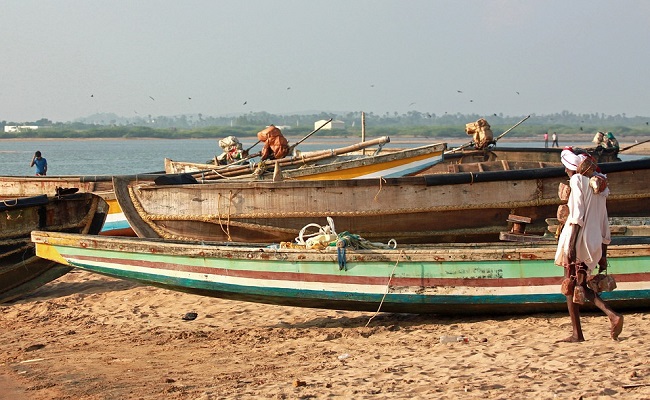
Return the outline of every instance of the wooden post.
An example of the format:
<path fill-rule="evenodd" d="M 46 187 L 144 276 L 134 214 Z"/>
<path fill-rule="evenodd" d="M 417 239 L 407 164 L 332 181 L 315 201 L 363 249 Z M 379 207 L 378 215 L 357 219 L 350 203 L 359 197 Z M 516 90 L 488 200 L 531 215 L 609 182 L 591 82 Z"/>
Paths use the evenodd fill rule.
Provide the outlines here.
<path fill-rule="evenodd" d="M 364 142 L 365 140 L 365 112 L 362 112 L 361 115 L 361 141 Z M 363 155 L 367 154 L 366 153 L 365 147 L 362 152 Z"/>

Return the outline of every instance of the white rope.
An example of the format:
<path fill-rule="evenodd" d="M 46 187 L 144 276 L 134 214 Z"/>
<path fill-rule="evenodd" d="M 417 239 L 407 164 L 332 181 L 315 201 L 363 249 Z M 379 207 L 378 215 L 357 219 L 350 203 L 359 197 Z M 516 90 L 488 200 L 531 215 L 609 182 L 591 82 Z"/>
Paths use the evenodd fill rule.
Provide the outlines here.
<path fill-rule="evenodd" d="M 394 272 L 399 262 L 399 256 L 393 268 L 389 277 L 389 279 L 386 286 L 386 290 L 382 298 L 378 308 L 376 312 L 371 316 L 365 326 L 365 327 L 369 327 L 368 326 L 372 320 L 380 311 L 384 301 L 390 289 L 390 285 L 393 275 L 394 277 Z M 403 255 L 403 250 L 401 250 L 399 255 Z"/>

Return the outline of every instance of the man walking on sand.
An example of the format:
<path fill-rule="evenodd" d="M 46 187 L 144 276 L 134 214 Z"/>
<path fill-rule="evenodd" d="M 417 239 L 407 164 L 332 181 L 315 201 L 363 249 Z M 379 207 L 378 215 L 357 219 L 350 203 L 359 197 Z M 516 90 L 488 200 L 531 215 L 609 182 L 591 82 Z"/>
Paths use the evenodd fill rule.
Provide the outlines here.
<path fill-rule="evenodd" d="M 569 215 L 560 235 L 554 263 L 564 267 L 565 275 L 564 291 L 573 330 L 572 335 L 561 341 L 566 342 L 580 342 L 584 341 L 580 320 L 580 305 L 584 303 L 585 299 L 590 301 L 608 316 L 610 323 L 610 335 L 613 340 L 617 340 L 623 328 L 623 316 L 613 311 L 594 290 L 587 285 L 587 279 L 597 265 L 600 273 L 607 269 L 606 251 L 611 239 L 606 204 L 606 199 L 609 193 L 604 175 L 595 172 L 597 166 L 589 156 L 574 154 L 569 148 L 561 152 L 561 160 L 569 177 L 570 192 L 568 202 Z"/>

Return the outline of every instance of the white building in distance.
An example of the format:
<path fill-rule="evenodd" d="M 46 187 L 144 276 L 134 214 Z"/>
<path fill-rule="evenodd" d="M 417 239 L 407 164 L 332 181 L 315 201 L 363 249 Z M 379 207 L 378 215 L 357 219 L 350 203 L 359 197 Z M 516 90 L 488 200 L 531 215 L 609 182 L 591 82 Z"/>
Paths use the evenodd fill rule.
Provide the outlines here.
<path fill-rule="evenodd" d="M 5 125 L 4 128 L 4 132 L 7 133 L 18 133 L 23 132 L 29 130 L 37 130 L 39 126 L 15 126 Z"/>
<path fill-rule="evenodd" d="M 340 129 L 344 129 L 346 124 L 342 121 L 338 120 L 333 120 L 325 125 L 321 129 L 325 130 Z M 327 121 L 325 120 L 319 120 L 314 123 L 314 129 L 318 129 L 321 126 Z"/>

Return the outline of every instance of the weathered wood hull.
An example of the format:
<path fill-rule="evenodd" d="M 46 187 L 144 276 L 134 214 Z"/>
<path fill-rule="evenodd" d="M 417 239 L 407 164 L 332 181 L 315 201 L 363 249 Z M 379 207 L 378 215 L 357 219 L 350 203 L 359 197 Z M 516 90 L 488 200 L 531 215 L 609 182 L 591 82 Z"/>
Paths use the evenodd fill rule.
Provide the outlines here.
<path fill-rule="evenodd" d="M 36 244 L 38 256 L 46 259 L 106 275 L 184 292 L 229 299 L 300 307 L 391 312 L 483 315 L 544 312 L 566 310 L 566 299 L 560 292 L 563 269 L 553 264 L 556 244 L 495 243 L 406 246 L 395 249 L 351 250 L 339 255 L 335 246 L 322 251 L 197 242 L 178 242 L 133 238 L 112 238 L 42 232 L 33 232 L 32 239 Z M 616 277 L 618 289 L 602 294 L 616 309 L 648 309 L 650 301 L 650 238 L 618 238 L 608 248 L 609 273 Z"/>
<path fill-rule="evenodd" d="M 563 168 L 545 168 L 530 170 L 500 171 L 477 173 L 437 174 L 420 177 L 324 181 L 245 182 L 224 182 L 208 184 L 158 186 L 151 184 L 128 184 L 127 180 L 115 179 L 114 185 L 118 202 L 134 230 L 139 237 L 197 240 L 270 242 L 292 241 L 303 227 L 311 223 L 325 225 L 326 217 L 333 217 L 337 232 L 348 231 L 372 241 L 386 242 L 394 238 L 400 243 L 469 242 L 498 241 L 510 214 L 530 217 L 533 222 L 526 227 L 528 233 L 543 234 L 547 226 L 544 219 L 555 217 L 560 202 L 557 193 L 559 183 L 568 181 Z M 608 210 L 611 217 L 645 216 L 650 190 L 645 183 L 650 179 L 650 159 L 601 164 L 603 171 L 608 174 L 611 194 L 608 200 Z"/>
<path fill-rule="evenodd" d="M 0 208 L 0 276 L 0 302 L 5 302 L 26 294 L 68 272 L 71 268 L 35 256 L 35 249 L 30 237 L 31 231 L 40 230 L 95 234 L 99 233 L 108 212 L 108 205 L 101 197 L 88 193 L 79 193 L 55 198 L 44 195 L 28 199 L 38 199 L 38 202 L 20 203 L 26 199 L 4 200 Z"/>
<path fill-rule="evenodd" d="M 102 197 L 109 204 L 109 211 L 104 225 L 100 234 L 111 236 L 135 236 L 119 206 L 113 192 L 112 176 L 48 176 L 44 177 L 22 176 L 0 176 L 0 199 L 10 199 L 42 195 L 54 196 L 59 188 L 76 189 L 81 193 L 93 193 Z M 143 174 L 133 176 L 134 179 L 152 179 L 159 174 Z"/>
<path fill-rule="evenodd" d="M 463 165 L 489 162 L 506 162 L 512 165 L 511 169 L 518 169 L 517 163 L 538 163 L 538 168 L 555 164 L 560 165 L 561 148 L 538 148 L 516 147 L 495 147 L 481 150 L 469 149 L 455 152 L 452 148 L 445 153 L 443 162 L 439 163 L 417 173 L 417 175 L 425 175 L 435 173 L 457 172 L 459 169 L 463 171 Z M 621 161 L 618 157 L 618 152 L 592 149 L 584 149 L 595 157 L 598 163 L 604 163 Z"/>
<path fill-rule="evenodd" d="M 389 137 L 385 137 L 337 149 L 318 151 L 255 164 L 219 166 L 175 161 L 165 158 L 165 171 L 170 174 L 185 173 L 192 173 L 195 178 L 202 181 L 228 179 L 257 180 L 281 179 L 314 180 L 337 179 L 358 179 L 380 177 L 398 177 L 416 173 L 440 162 L 446 146 L 443 142 L 414 148 L 402 149 L 393 151 L 388 150 L 378 154 L 362 154 L 358 150 L 377 145 L 382 146 L 389 141 Z M 279 171 L 275 174 L 276 162 Z"/>
<path fill-rule="evenodd" d="M 442 154 L 446 148 L 446 144 L 434 144 L 415 148 L 375 155 L 371 155 L 333 162 L 322 165 L 306 165 L 300 168 L 282 172 L 283 179 L 312 180 L 359 179 L 377 178 L 381 177 L 389 178 L 406 176 L 424 170 L 442 161 Z"/>

